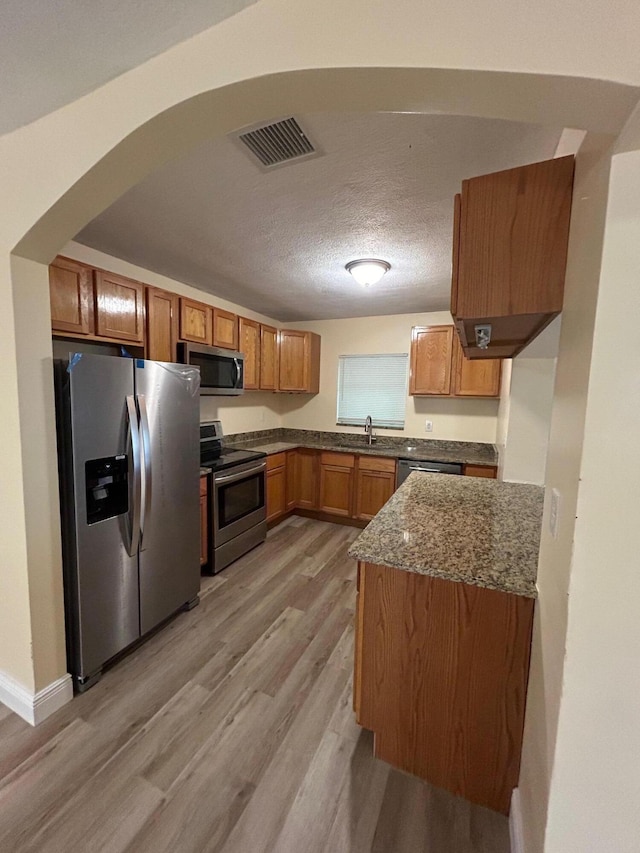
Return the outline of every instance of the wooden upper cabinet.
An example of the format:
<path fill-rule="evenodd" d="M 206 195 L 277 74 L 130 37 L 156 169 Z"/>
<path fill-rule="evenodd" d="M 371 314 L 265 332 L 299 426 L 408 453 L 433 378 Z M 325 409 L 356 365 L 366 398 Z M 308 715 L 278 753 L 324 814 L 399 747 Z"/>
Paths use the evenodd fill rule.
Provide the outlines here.
<path fill-rule="evenodd" d="M 238 351 L 238 316 L 232 313 L 215 307 L 213 309 L 213 345 L 217 347 L 225 348 Z"/>
<path fill-rule="evenodd" d="M 178 318 L 179 308 L 177 295 L 160 289 L 148 286 L 146 290 L 146 355 L 148 359 L 166 362 L 176 362 L 176 348 L 178 333 Z"/>
<path fill-rule="evenodd" d="M 212 345 L 213 310 L 211 306 L 180 296 L 180 312 L 179 333 L 182 340 L 208 345 Z"/>
<path fill-rule="evenodd" d="M 479 359 L 471 360 L 466 358 L 456 334 L 454 335 L 453 346 L 452 377 L 452 395 L 464 397 L 500 397 L 500 386 L 502 361 L 498 359 Z"/>
<path fill-rule="evenodd" d="M 436 395 L 449 396 L 451 389 L 451 367 L 453 336 L 453 327 L 449 325 L 442 326 L 413 327 L 411 344 L 410 395 Z"/>
<path fill-rule="evenodd" d="M 454 246 L 459 241 L 452 285 L 452 313 L 466 356 L 474 358 L 512 357 L 523 349 L 562 309 L 573 180 L 574 158 L 570 156 L 546 161 L 463 181 L 460 205 L 459 225 L 454 236 Z M 487 349 L 477 347 L 477 325 L 491 325 L 491 341 Z"/>
<path fill-rule="evenodd" d="M 136 281 L 100 270 L 94 271 L 95 290 L 95 331 L 97 336 L 140 344 L 144 343 L 145 326 L 144 285 Z"/>
<path fill-rule="evenodd" d="M 89 335 L 94 333 L 93 322 L 93 294 L 92 269 L 69 259 L 57 257 L 49 268 L 50 297 L 52 330 L 79 335 Z"/>
<path fill-rule="evenodd" d="M 261 348 L 260 337 L 260 323 L 241 317 L 239 319 L 239 349 L 244 355 L 244 386 L 245 390 L 256 390 L 260 388 L 260 352 Z"/>
<path fill-rule="evenodd" d="M 458 281 L 459 259 L 460 231 L 461 203 L 461 194 L 456 194 L 454 198 L 454 217 L 452 255 L 452 275 L 451 298 L 451 313 L 454 318 L 457 313 Z"/>
<path fill-rule="evenodd" d="M 312 332 L 292 330 L 280 330 L 278 347 L 279 353 L 279 378 L 278 387 L 279 391 L 310 393 L 319 393 L 320 359 L 320 336 Z"/>
<path fill-rule="evenodd" d="M 260 329 L 260 377 L 259 386 L 261 390 L 275 391 L 278 390 L 278 330 L 273 327 L 261 324 Z"/>

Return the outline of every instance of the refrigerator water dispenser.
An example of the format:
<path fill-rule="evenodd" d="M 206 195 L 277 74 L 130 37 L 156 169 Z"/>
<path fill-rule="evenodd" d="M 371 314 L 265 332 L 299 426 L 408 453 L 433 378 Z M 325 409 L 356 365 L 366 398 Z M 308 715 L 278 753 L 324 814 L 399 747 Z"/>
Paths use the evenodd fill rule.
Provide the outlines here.
<path fill-rule="evenodd" d="M 86 498 L 86 509 L 87 521 L 89 525 L 127 513 L 129 508 L 128 501 L 128 461 L 126 456 L 121 455 L 86 461 L 85 466 Z"/>

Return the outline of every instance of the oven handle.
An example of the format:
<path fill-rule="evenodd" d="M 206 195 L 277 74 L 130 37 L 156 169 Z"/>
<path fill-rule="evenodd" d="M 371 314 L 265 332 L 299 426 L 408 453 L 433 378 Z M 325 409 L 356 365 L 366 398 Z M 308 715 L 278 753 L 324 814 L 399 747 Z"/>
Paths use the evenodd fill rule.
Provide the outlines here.
<path fill-rule="evenodd" d="M 263 462 L 261 465 L 235 474 L 227 475 L 214 475 L 214 484 L 216 485 L 228 483 L 240 480 L 261 472 L 266 469 L 266 463 Z"/>

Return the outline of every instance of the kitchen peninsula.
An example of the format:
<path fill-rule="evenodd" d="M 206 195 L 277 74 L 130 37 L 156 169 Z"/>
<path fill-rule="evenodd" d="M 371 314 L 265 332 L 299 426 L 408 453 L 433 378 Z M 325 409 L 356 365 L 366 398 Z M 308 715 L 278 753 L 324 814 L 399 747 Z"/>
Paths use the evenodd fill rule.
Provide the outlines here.
<path fill-rule="evenodd" d="M 507 814 L 519 770 L 535 596 L 535 584 L 543 502 L 542 487 L 463 477 L 413 473 L 356 540 L 348 553 L 359 561 L 354 690 L 354 706 L 358 723 L 374 733 L 375 756 L 474 802 Z"/>

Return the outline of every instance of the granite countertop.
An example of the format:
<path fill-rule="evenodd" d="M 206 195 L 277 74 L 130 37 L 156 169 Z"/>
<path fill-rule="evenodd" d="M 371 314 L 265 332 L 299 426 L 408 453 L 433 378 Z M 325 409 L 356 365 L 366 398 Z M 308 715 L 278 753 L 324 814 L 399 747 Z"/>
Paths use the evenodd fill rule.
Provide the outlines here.
<path fill-rule="evenodd" d="M 536 581 L 544 492 L 540 486 L 501 482 L 488 479 L 413 472 L 352 544 L 348 555 L 359 560 L 532 598 L 537 597 Z"/>
<path fill-rule="evenodd" d="M 200 467 L 200 477 L 208 475 L 211 471 L 213 469 L 206 467 Z"/>
<path fill-rule="evenodd" d="M 280 429 L 257 434 L 248 433 L 231 435 L 224 440 L 226 445 L 239 449 L 249 449 L 261 451 L 269 455 L 301 447 L 311 449 L 345 452 L 384 457 L 484 465 L 497 465 L 497 454 L 493 445 L 480 443 L 379 437 L 377 442 L 371 446 L 367 445 L 363 437 L 349 433 L 338 433 L 304 430 Z"/>

